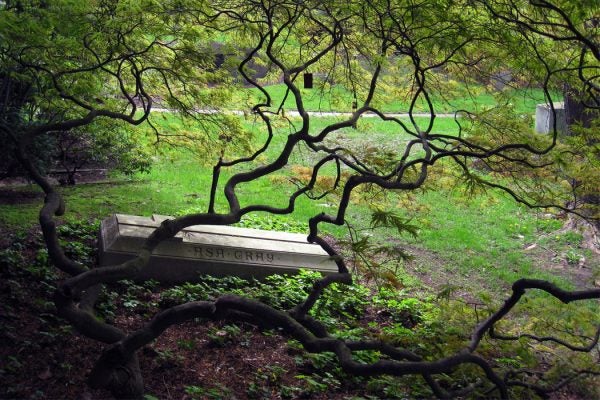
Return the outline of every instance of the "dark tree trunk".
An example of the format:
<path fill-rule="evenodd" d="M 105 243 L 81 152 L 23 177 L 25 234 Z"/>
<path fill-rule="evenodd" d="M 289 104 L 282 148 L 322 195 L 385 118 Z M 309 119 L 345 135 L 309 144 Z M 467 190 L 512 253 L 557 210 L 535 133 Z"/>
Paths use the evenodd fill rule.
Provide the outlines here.
<path fill-rule="evenodd" d="M 564 104 L 568 134 L 573 134 L 572 126 L 580 126 L 586 128 L 591 128 L 595 119 L 600 118 L 600 110 L 589 108 L 586 104 L 585 99 L 587 95 L 567 85 L 564 90 Z M 600 193 L 583 193 L 578 200 L 584 206 L 583 213 L 592 217 L 595 210 L 600 209 Z M 590 218 L 589 221 L 593 227 L 595 236 L 600 230 L 600 219 L 596 218 Z M 589 145 L 595 144 L 596 139 L 590 139 Z M 572 183 L 577 186 L 577 180 Z"/>
<path fill-rule="evenodd" d="M 568 127 L 569 133 L 571 133 L 571 126 L 576 125 L 580 125 L 585 128 L 590 128 L 594 119 L 598 118 L 599 112 L 598 110 L 591 109 L 586 106 L 585 98 L 585 94 L 567 85 L 566 84 L 564 91 L 564 105 L 566 118 L 566 122 Z"/>

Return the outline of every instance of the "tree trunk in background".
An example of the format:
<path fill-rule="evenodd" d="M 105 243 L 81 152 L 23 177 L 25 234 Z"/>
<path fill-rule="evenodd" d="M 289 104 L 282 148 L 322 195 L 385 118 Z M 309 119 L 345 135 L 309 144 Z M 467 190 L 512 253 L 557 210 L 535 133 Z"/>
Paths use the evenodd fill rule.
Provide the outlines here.
<path fill-rule="evenodd" d="M 570 129 L 571 125 L 580 125 L 586 128 L 590 128 L 594 119 L 598 118 L 599 114 L 599 110 L 589 109 L 581 99 L 585 97 L 585 94 L 566 85 L 564 91 L 564 105 L 567 125 Z M 569 128 L 569 134 L 571 133 Z"/>
<path fill-rule="evenodd" d="M 600 117 L 600 110 L 587 108 L 584 101 L 580 100 L 585 98 L 585 94 L 567 85 L 564 90 L 564 104 L 567 128 L 569 135 L 573 134 L 571 127 L 577 125 L 587 128 L 591 128 L 594 120 Z M 596 252 L 600 252 L 600 218 L 590 218 L 588 221 L 591 228 L 592 232 L 584 228 L 584 235 L 586 247 L 590 247 Z M 590 217 L 594 216 L 594 211 L 600 209 L 600 183 L 597 191 L 590 193 L 583 193 L 578 200 L 581 204 L 587 205 L 591 205 L 591 208 L 584 208 L 584 214 Z M 585 221 L 575 221 L 571 218 L 568 225 L 579 226 Z M 573 182 L 574 186 L 578 182 Z M 595 144 L 591 141 L 590 145 Z"/>

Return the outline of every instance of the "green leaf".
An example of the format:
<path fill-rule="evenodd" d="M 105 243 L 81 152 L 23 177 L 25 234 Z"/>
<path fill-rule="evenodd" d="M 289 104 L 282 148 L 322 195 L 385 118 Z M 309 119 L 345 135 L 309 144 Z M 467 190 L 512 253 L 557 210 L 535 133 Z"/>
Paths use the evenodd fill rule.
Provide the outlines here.
<path fill-rule="evenodd" d="M 418 236 L 419 226 L 410 223 L 412 219 L 406 219 L 391 211 L 381 210 L 379 209 L 372 212 L 370 226 L 374 229 L 380 227 L 385 227 L 396 228 L 399 234 L 407 233 L 415 238 Z"/>

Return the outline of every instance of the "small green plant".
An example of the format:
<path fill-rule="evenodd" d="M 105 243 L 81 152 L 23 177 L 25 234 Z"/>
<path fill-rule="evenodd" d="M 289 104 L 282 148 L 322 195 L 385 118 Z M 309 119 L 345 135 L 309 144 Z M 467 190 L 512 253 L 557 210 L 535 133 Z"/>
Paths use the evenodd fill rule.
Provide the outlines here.
<path fill-rule="evenodd" d="M 522 363 L 519 357 L 501 357 L 496 359 L 496 362 L 500 364 L 505 365 L 509 367 L 517 369 L 522 368 Z"/>
<path fill-rule="evenodd" d="M 56 269 L 50 263 L 47 249 L 43 248 L 37 250 L 34 260 L 30 261 L 24 260 L 21 268 L 28 274 L 40 283 L 46 293 L 49 294 L 53 292 L 55 288 L 54 284 L 58 277 Z"/>
<path fill-rule="evenodd" d="M 4 249 L 0 250 L 0 268 L 3 269 L 14 268 L 18 268 L 18 266 L 23 264 L 24 258 L 22 254 L 20 249 L 13 245 L 9 248 Z"/>
<path fill-rule="evenodd" d="M 563 224 L 563 222 L 555 218 L 549 218 L 539 218 L 535 220 L 536 227 L 539 231 L 547 233 L 553 232 L 561 228 Z"/>
<path fill-rule="evenodd" d="M 376 306 L 380 308 L 380 312 L 390 317 L 392 321 L 399 322 L 408 327 L 412 327 L 420 322 L 422 317 L 421 312 L 424 307 L 423 301 L 412 297 L 402 298 L 402 292 L 393 290 L 393 289 L 382 287 L 372 299 L 372 303 Z"/>
<path fill-rule="evenodd" d="M 271 394 L 271 390 L 267 387 L 259 383 L 253 381 L 249 384 L 247 390 L 246 388 L 246 393 L 249 399 L 268 399 Z"/>
<path fill-rule="evenodd" d="M 180 339 L 178 340 L 177 341 L 177 346 L 181 349 L 186 350 L 190 350 L 190 351 L 195 349 L 197 345 L 196 341 L 193 339 Z"/>
<path fill-rule="evenodd" d="M 249 281 L 233 276 L 224 277 L 200 276 L 198 283 L 186 283 L 163 291 L 160 296 L 160 306 L 165 307 L 192 301 L 213 300 L 224 294 L 234 294 L 253 298 L 264 302 L 278 309 L 290 309 L 305 299 L 315 281 L 321 278 L 320 273 L 301 270 L 295 275 L 272 275 L 266 278 L 264 282 L 253 280 Z"/>
<path fill-rule="evenodd" d="M 190 395 L 192 399 L 196 400 L 204 400 L 208 399 L 221 400 L 231 398 L 233 392 L 230 389 L 220 385 L 211 388 L 207 388 L 200 386 L 196 386 L 192 385 L 190 386 L 186 386 L 185 389 L 186 394 Z"/>
<path fill-rule="evenodd" d="M 67 256 L 77 261 L 88 265 L 92 263 L 93 255 L 94 250 L 88 245 L 84 243 L 77 241 L 62 241 L 63 247 Z"/>
<path fill-rule="evenodd" d="M 583 235 L 581 233 L 573 231 L 568 231 L 559 236 L 559 239 L 558 237 L 559 242 L 570 245 L 574 246 L 578 246 L 581 245 L 583 239 Z"/>
<path fill-rule="evenodd" d="M 270 385 L 275 385 L 279 383 L 287 371 L 286 369 L 276 364 L 259 369 L 256 373 L 255 372 L 256 377 L 266 382 Z"/>
<path fill-rule="evenodd" d="M 225 325 L 221 327 L 212 327 L 208 330 L 207 335 L 210 340 L 211 345 L 218 347 L 223 347 L 229 343 L 233 343 L 240 339 L 241 329 L 237 325 L 231 324 L 229 325 Z"/>
<path fill-rule="evenodd" d="M 246 214 L 239 223 L 235 224 L 235 226 L 257 229 L 280 231 L 295 233 L 308 233 L 308 224 L 294 219 L 273 215 Z"/>
<path fill-rule="evenodd" d="M 181 362 L 183 360 L 183 356 L 182 356 L 178 354 L 169 349 L 159 349 L 155 351 L 158 356 L 158 361 L 161 363 L 172 363 L 177 364 Z"/>
<path fill-rule="evenodd" d="M 565 258 L 568 264 L 571 265 L 578 265 L 580 262 L 583 256 L 579 253 L 574 250 L 570 249 L 565 254 Z"/>
<path fill-rule="evenodd" d="M 327 391 L 328 388 L 326 384 L 319 381 L 318 377 L 311 375 L 298 375 L 294 377 L 302 381 L 303 393 L 305 395 L 311 395 L 321 393 Z"/>
<path fill-rule="evenodd" d="M 139 307 L 142 304 L 139 300 L 129 298 L 123 301 L 123 305 L 126 309 L 133 310 L 134 310 Z"/>
<path fill-rule="evenodd" d="M 57 228 L 58 232 L 61 236 L 65 236 L 75 238 L 79 240 L 91 241 L 95 239 L 97 233 L 99 228 L 99 221 L 97 220 L 89 221 L 80 219 L 69 221 L 61 225 Z"/>
<path fill-rule="evenodd" d="M 358 319 L 363 316 L 369 303 L 370 291 L 367 287 L 357 284 L 349 285 L 331 284 L 325 291 L 323 295 L 316 305 L 313 314 L 315 317 L 321 319 L 326 317 L 343 319 L 347 321 L 352 321 Z"/>
<path fill-rule="evenodd" d="M 257 282 L 249 281 L 233 276 L 228 276 L 219 278 L 208 275 L 203 275 L 198 278 L 198 283 L 185 283 L 165 290 L 161 293 L 159 303 L 163 307 L 167 307 L 192 301 L 200 301 L 213 300 L 226 293 L 244 295 L 247 289 L 252 287 Z"/>
<path fill-rule="evenodd" d="M 142 312 L 153 308 L 157 306 L 157 302 L 152 299 L 150 295 L 157 284 L 157 282 L 151 280 L 147 282 L 139 283 L 129 280 L 124 280 L 114 285 L 114 290 L 117 294 L 116 296 L 113 294 L 108 296 L 116 303 L 117 298 L 121 299 L 121 305 L 126 309 L 130 311 Z"/>
<path fill-rule="evenodd" d="M 117 301 L 119 297 L 118 293 L 112 290 L 110 290 L 105 287 L 103 288 L 96 306 L 97 312 L 98 317 L 99 317 L 106 321 L 110 321 L 114 320 L 117 307 Z"/>
<path fill-rule="evenodd" d="M 305 299 L 316 280 L 321 278 L 320 273 L 303 270 L 300 270 L 298 274 L 292 276 L 284 275 L 273 275 L 266 278 L 265 283 L 257 283 L 257 287 L 255 292 L 254 297 L 278 309 L 291 309 Z"/>
<path fill-rule="evenodd" d="M 376 398 L 394 399 L 403 399 L 407 398 L 408 390 L 407 390 L 410 385 L 406 385 L 406 383 L 396 377 L 388 376 L 383 376 L 370 379 L 367 384 L 367 391 L 369 394 L 377 396 Z M 431 393 L 429 391 L 428 396 L 424 396 L 423 398 L 431 397 Z"/>
<path fill-rule="evenodd" d="M 279 392 L 282 398 L 287 399 L 297 398 L 302 389 L 296 386 L 292 386 L 282 385 L 279 388 Z"/>
<path fill-rule="evenodd" d="M 282 377 L 287 373 L 286 369 L 276 364 L 273 365 L 269 365 L 263 368 L 259 368 L 254 374 L 254 380 L 249 385 L 246 392 L 249 398 L 254 399 L 267 399 L 272 397 L 272 392 L 279 392 L 283 398 L 290 398 L 299 388 L 289 387 L 281 384 Z"/>

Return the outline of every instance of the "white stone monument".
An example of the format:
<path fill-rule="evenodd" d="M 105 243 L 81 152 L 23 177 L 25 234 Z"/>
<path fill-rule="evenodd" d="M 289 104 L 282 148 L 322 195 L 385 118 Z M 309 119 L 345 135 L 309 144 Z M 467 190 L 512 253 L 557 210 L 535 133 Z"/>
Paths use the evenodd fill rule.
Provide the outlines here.
<path fill-rule="evenodd" d="M 306 235 L 226 226 L 196 225 L 187 228 L 180 232 L 172 239 L 162 242 L 154 251 L 149 264 L 136 278 L 141 280 L 152 279 L 167 283 L 178 283 L 196 280 L 200 274 L 219 276 L 233 275 L 248 278 L 252 277 L 259 278 L 278 273 L 295 273 L 301 268 L 328 274 L 337 272 L 337 266 L 331 257 L 319 246 L 307 242 Z M 117 214 L 102 221 L 100 232 L 100 266 L 114 265 L 133 258 L 140 249 L 144 241 L 163 220 L 171 217 L 154 215 L 152 218 Z"/>
<path fill-rule="evenodd" d="M 558 133 L 566 133 L 567 129 L 566 115 L 564 106 L 564 102 L 554 102 L 554 114 L 549 104 L 538 104 L 536 108 L 535 129 L 536 133 L 552 133 L 554 121 L 556 118 L 556 128 Z"/>

